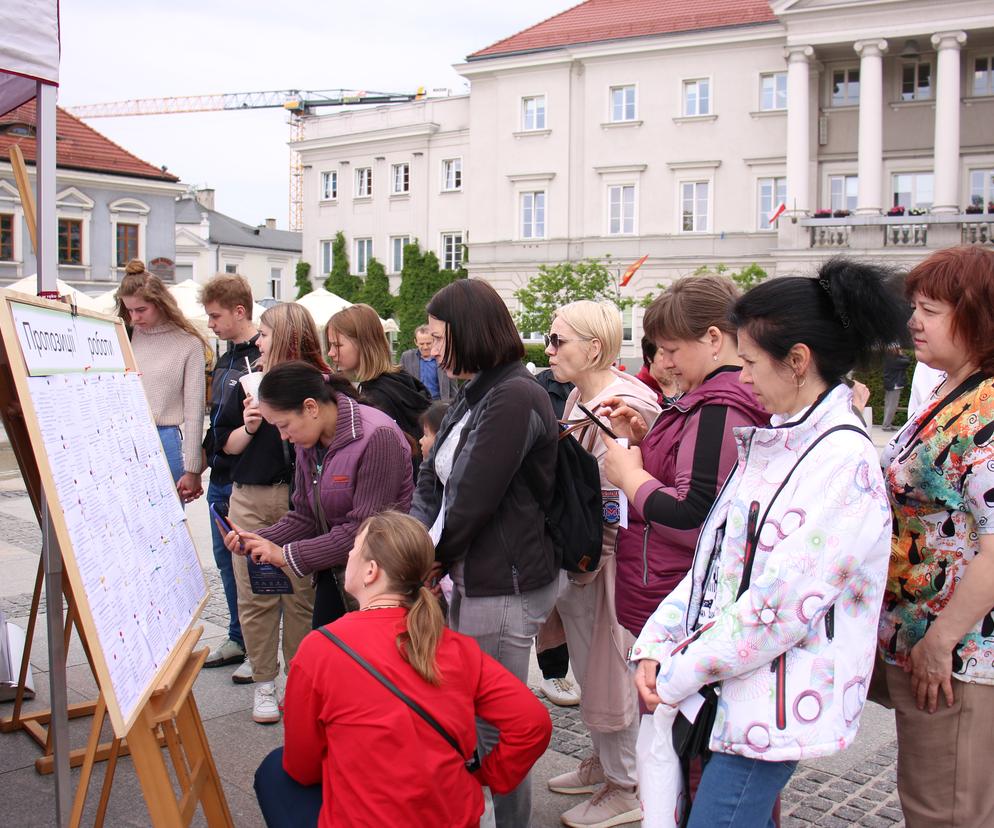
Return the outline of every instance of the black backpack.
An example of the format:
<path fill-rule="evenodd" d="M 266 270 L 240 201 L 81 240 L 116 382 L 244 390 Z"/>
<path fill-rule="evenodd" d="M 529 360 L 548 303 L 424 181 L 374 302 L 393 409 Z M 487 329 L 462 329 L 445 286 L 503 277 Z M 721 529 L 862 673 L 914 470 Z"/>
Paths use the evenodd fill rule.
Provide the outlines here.
<path fill-rule="evenodd" d="M 596 458 L 566 433 L 560 433 L 558 441 L 552 499 L 546 513 L 545 521 L 562 568 L 575 573 L 593 572 L 598 568 L 602 547 L 603 525 L 603 510 L 599 467 Z"/>

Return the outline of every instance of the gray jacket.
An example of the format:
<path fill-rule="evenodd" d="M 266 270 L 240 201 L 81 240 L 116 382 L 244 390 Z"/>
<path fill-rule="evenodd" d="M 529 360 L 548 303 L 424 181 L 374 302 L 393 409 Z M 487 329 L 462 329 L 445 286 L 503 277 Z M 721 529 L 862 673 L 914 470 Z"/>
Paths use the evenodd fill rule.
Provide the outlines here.
<path fill-rule="evenodd" d="M 451 403 L 458 391 L 458 384 L 450 378 L 442 368 L 436 364 L 436 370 L 438 379 L 440 400 L 442 402 Z M 400 363 L 403 370 L 417 379 L 421 380 L 420 369 L 420 354 L 417 348 L 413 348 L 402 353 Z"/>

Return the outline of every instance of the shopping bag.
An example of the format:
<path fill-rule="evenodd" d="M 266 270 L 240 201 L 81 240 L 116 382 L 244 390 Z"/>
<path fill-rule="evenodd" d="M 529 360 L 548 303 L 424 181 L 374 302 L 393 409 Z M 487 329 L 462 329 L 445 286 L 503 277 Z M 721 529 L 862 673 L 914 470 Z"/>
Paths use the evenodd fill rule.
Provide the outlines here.
<path fill-rule="evenodd" d="M 652 715 L 642 715 L 636 746 L 639 793 L 642 810 L 642 828 L 679 828 L 686 801 L 680 762 L 673 746 L 672 726 L 678 712 L 676 708 L 660 704 Z"/>

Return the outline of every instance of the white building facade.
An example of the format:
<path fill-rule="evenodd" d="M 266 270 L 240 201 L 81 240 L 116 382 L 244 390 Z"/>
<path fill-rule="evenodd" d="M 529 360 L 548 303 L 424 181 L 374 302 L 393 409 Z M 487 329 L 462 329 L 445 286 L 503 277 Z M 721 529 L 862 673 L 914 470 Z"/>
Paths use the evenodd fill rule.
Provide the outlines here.
<path fill-rule="evenodd" d="M 304 216 L 304 259 L 321 262 L 324 241 L 344 231 L 356 273 L 357 251 L 371 239 L 371 254 L 390 264 L 392 238 L 409 233 L 444 258 L 447 234 L 461 232 L 471 276 L 489 279 L 515 309 L 513 294 L 542 264 L 610 255 L 620 269 L 643 255 L 650 257 L 626 290 L 638 297 L 700 267 L 760 265 L 772 274 L 807 272 L 828 255 L 844 253 L 911 265 L 934 249 L 961 242 L 990 244 L 994 223 L 994 6 L 987 0 L 772 0 L 743 0 L 745 10 L 733 24 L 689 29 L 672 11 L 685 2 L 660 0 L 658 20 L 642 21 L 646 34 L 619 37 L 611 20 L 570 28 L 587 3 L 472 55 L 456 68 L 472 83 L 471 95 L 321 117 L 311 122 L 302 145 L 308 193 Z M 458 188 L 446 187 L 445 162 L 460 159 Z M 411 172 L 404 194 L 393 190 L 398 164 Z M 363 195 L 360 169 L 372 170 L 372 189 Z M 337 172 L 337 196 L 329 199 L 325 183 Z M 788 210 L 773 226 L 768 219 L 781 202 Z"/>

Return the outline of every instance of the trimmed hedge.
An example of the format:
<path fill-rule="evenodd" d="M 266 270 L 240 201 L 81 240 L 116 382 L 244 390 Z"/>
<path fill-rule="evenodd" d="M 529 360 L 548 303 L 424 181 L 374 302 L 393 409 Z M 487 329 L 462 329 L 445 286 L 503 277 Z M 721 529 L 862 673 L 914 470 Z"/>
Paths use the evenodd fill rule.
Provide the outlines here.
<path fill-rule="evenodd" d="M 548 367 L 549 363 L 549 358 L 545 351 L 545 346 L 541 344 L 525 344 L 525 356 L 522 361 L 525 363 L 532 362 L 539 367 Z"/>

